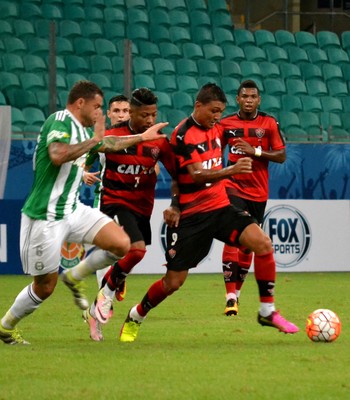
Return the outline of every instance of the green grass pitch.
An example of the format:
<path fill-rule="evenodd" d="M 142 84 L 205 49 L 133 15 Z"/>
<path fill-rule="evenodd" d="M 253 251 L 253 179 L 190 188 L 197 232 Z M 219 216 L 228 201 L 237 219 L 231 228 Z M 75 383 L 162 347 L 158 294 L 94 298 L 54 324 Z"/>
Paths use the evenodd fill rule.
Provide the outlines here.
<path fill-rule="evenodd" d="M 259 326 L 256 320 L 258 305 L 257 287 L 253 275 L 249 275 L 242 292 L 238 317 L 227 317 L 223 315 L 225 303 L 223 277 L 219 274 L 191 274 L 182 289 L 151 312 L 141 327 L 138 339 L 133 343 L 118 342 L 118 334 L 129 308 L 141 299 L 149 286 L 158 277 L 153 275 L 132 275 L 128 278 L 127 297 L 122 303 L 115 303 L 113 319 L 104 327 L 105 341 L 96 343 L 90 340 L 87 327 L 68 290 L 59 282 L 54 294 L 32 315 L 22 321 L 19 326 L 25 339 L 31 342 L 31 346 L 6 346 L 0 342 L 0 400 L 93 400 L 126 400 L 133 399 L 162 400 L 221 400 L 226 399 L 243 400 L 303 400 L 350 399 L 349 367 L 350 361 L 349 273 L 277 273 L 276 304 L 283 315 L 298 325 L 302 331 L 295 335 L 285 335 L 272 328 Z M 308 314 L 318 308 L 329 308 L 338 314 L 342 322 L 342 334 L 334 343 L 313 343 L 306 337 L 305 326 Z M 19 291 L 31 281 L 30 277 L 1 275 L 0 280 L 0 315 L 4 314 Z M 88 296 L 93 301 L 97 287 L 95 277 L 91 276 L 87 281 Z"/>

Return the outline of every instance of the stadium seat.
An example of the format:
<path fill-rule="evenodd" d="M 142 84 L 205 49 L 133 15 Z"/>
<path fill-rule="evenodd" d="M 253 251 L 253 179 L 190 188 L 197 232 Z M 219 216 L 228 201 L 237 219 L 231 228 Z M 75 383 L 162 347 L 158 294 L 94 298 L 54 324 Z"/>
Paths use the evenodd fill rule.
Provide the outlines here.
<path fill-rule="evenodd" d="M 207 11 L 207 7 L 206 0 L 192 0 L 188 2 L 188 7 L 192 12 L 192 10 L 196 10 Z"/>
<path fill-rule="evenodd" d="M 242 74 L 239 63 L 236 62 L 231 60 L 222 60 L 221 63 L 221 74 L 224 78 L 224 76 L 228 76 L 241 80 L 242 76 Z"/>
<path fill-rule="evenodd" d="M 214 27 L 213 29 L 213 33 L 214 41 L 217 45 L 221 45 L 227 43 L 234 43 L 234 38 L 231 30 L 225 28 L 219 27 Z"/>
<path fill-rule="evenodd" d="M 20 19 L 13 20 L 13 24 L 15 36 L 22 40 L 26 40 L 28 38 L 33 37 L 36 35 L 34 27 L 32 22 Z"/>
<path fill-rule="evenodd" d="M 350 138 L 350 134 L 343 127 L 343 123 L 341 118 L 339 114 L 327 112 L 322 112 L 320 115 L 321 123 L 323 127 L 328 133 L 329 141 L 334 143 L 335 142 L 348 142 Z"/>
<path fill-rule="evenodd" d="M 124 75 L 123 73 L 119 73 L 119 74 L 114 73 L 111 78 L 112 86 L 114 93 L 123 93 L 124 91 Z M 108 92 L 108 90 L 105 91 Z"/>
<path fill-rule="evenodd" d="M 105 74 L 109 77 L 112 77 L 111 76 L 115 71 L 112 64 L 111 57 L 106 56 L 102 55 L 94 55 L 90 57 L 90 61 L 91 71 L 93 73 L 101 73 Z"/>
<path fill-rule="evenodd" d="M 303 80 L 299 79 L 287 78 L 285 81 L 287 92 L 289 94 L 297 96 L 304 95 L 308 94 L 306 86 Z"/>
<path fill-rule="evenodd" d="M 306 50 L 310 49 L 314 49 L 318 48 L 318 46 L 316 38 L 312 33 L 304 31 L 299 31 L 295 33 L 295 37 L 297 46 L 301 48 Z"/>
<path fill-rule="evenodd" d="M 41 109 L 46 117 L 50 114 L 49 105 L 49 92 L 46 88 L 45 90 L 36 91 L 35 95 L 36 99 L 36 106 Z M 56 101 L 56 108 L 58 105 L 58 101 Z"/>
<path fill-rule="evenodd" d="M 180 110 L 172 110 L 166 113 L 166 118 L 169 123 L 169 127 L 172 130 L 183 120 L 188 117 L 184 111 Z"/>
<path fill-rule="evenodd" d="M 73 41 L 70 40 L 66 38 L 58 37 L 56 39 L 56 54 L 61 57 L 68 55 L 71 55 L 76 54 L 80 55 L 78 51 L 76 51 L 73 45 Z M 48 55 L 49 49 L 49 44 L 47 40 L 45 39 L 41 39 L 42 42 L 37 41 L 36 46 L 40 52 L 39 56 L 41 53 L 46 54 L 45 56 L 47 59 Z M 84 56 L 87 54 L 80 54 Z M 82 50 L 84 50 L 84 47 L 82 47 Z M 76 38 L 79 39 L 81 38 Z"/>
<path fill-rule="evenodd" d="M 238 111 L 238 105 L 236 101 L 236 94 L 228 94 L 226 93 L 227 102 L 225 111 L 223 115 L 229 115 L 233 114 Z"/>
<path fill-rule="evenodd" d="M 188 93 L 195 93 L 198 91 L 199 87 L 198 83 L 196 78 L 189 76 L 178 76 L 177 78 L 176 76 L 178 90 L 181 91 Z"/>
<path fill-rule="evenodd" d="M 240 86 L 240 80 L 237 79 L 232 77 L 226 76 L 225 78 L 225 76 L 221 78 L 221 86 L 224 91 L 228 94 L 235 95 L 237 94 L 238 87 Z"/>
<path fill-rule="evenodd" d="M 306 50 L 303 49 L 298 47 L 289 47 L 291 48 L 287 48 L 288 58 L 289 56 L 289 62 L 294 64 L 301 65 L 299 64 L 309 63 L 310 61 L 307 53 Z"/>
<path fill-rule="evenodd" d="M 74 39 L 74 38 L 82 36 L 82 32 L 79 23 L 71 20 L 63 20 L 59 22 L 59 28 L 58 26 L 59 34 L 61 37 L 65 37 L 69 39 Z"/>
<path fill-rule="evenodd" d="M 156 85 L 152 76 L 151 75 L 139 74 L 135 74 L 134 77 L 134 87 L 138 88 L 141 87 L 145 87 L 151 90 L 156 90 Z"/>
<path fill-rule="evenodd" d="M 349 94 L 348 86 L 347 86 L 346 82 L 342 81 L 328 81 L 327 84 L 328 91 L 330 96 L 339 97 L 348 96 Z"/>
<path fill-rule="evenodd" d="M 87 21 L 91 20 L 100 24 L 103 24 L 105 18 L 103 12 L 101 8 L 93 6 L 85 6 L 84 9 Z"/>
<path fill-rule="evenodd" d="M 330 63 L 333 64 L 341 66 L 343 65 L 347 65 L 350 63 L 350 59 L 349 56 L 345 50 L 336 48 L 328 48 L 326 52 Z"/>
<path fill-rule="evenodd" d="M 300 122 L 298 114 L 290 111 L 285 111 L 281 110 L 279 114 L 279 121 L 281 130 L 285 134 L 287 141 L 308 142 L 308 136 L 305 130 L 301 128 Z"/>
<path fill-rule="evenodd" d="M 11 53 L 23 56 L 23 55 L 27 53 L 27 49 L 26 45 L 21 39 L 14 37 L 8 37 L 4 42 L 6 53 Z"/>
<path fill-rule="evenodd" d="M 140 50 L 140 55 L 145 58 L 152 60 L 156 58 L 160 58 L 161 55 L 160 50 L 157 44 L 149 41 L 145 41 L 139 46 Z"/>
<path fill-rule="evenodd" d="M 327 55 L 327 54 L 324 50 L 317 48 L 312 48 L 307 50 L 308 56 L 309 59 L 311 63 L 321 66 L 325 63 L 328 63 L 329 61 Z"/>
<path fill-rule="evenodd" d="M 169 19 L 172 26 L 175 26 L 184 27 L 188 29 L 190 25 L 189 15 L 187 9 L 186 11 L 182 10 L 174 9 L 169 12 Z"/>
<path fill-rule="evenodd" d="M 350 112 L 345 112 L 341 114 L 342 124 L 343 128 L 349 133 L 349 139 L 350 137 Z"/>
<path fill-rule="evenodd" d="M 20 131 L 22 131 L 26 124 L 26 120 L 21 110 L 15 107 L 11 107 L 11 119 L 12 129 L 16 131 L 17 131 L 17 128 Z"/>
<path fill-rule="evenodd" d="M 149 32 L 148 28 L 144 26 L 139 26 L 138 24 L 129 23 L 126 27 L 127 38 L 133 41 L 139 42 L 140 41 L 148 41 L 149 39 Z"/>
<path fill-rule="evenodd" d="M 309 139 L 312 138 L 314 142 L 315 139 L 319 141 L 323 139 L 322 125 L 321 124 L 318 114 L 313 112 L 307 112 L 303 111 L 299 113 L 300 124 L 302 129 L 304 129 L 307 133 L 309 137 Z"/>
<path fill-rule="evenodd" d="M 214 83 L 219 86 L 220 86 L 221 82 L 220 78 L 214 77 L 204 76 L 200 76 L 198 79 L 198 88 L 200 88 L 205 85 L 209 83 Z M 192 91 L 193 95 L 197 92 L 196 91 Z"/>
<path fill-rule="evenodd" d="M 281 77 L 284 79 L 300 79 L 302 78 L 301 71 L 298 65 L 289 63 L 281 63 L 279 66 L 281 74 Z"/>
<path fill-rule="evenodd" d="M 63 19 L 63 14 L 60 8 L 57 6 L 53 4 L 43 4 L 41 7 L 41 12 L 44 19 L 51 20 L 59 21 Z"/>
<path fill-rule="evenodd" d="M 21 87 L 26 90 L 30 90 L 35 92 L 36 90 L 45 89 L 46 87 L 43 76 L 38 74 L 38 73 L 29 72 L 25 72 L 20 75 L 20 77 Z"/>
<path fill-rule="evenodd" d="M 111 61 L 113 73 L 123 73 L 124 71 L 124 57 L 120 56 L 115 56 L 111 58 Z"/>
<path fill-rule="evenodd" d="M 182 49 L 184 57 L 189 59 L 196 60 L 202 59 L 204 56 L 203 50 L 202 49 L 200 45 L 195 43 L 184 43 L 182 47 Z"/>
<path fill-rule="evenodd" d="M 257 46 L 263 49 L 265 49 L 270 46 L 276 46 L 276 40 L 274 34 L 270 31 L 263 29 L 259 29 L 254 32 L 255 41 Z"/>
<path fill-rule="evenodd" d="M 245 46 L 251 45 L 256 46 L 254 35 L 251 31 L 244 29 L 235 29 L 233 32 L 235 40 L 236 45 L 242 48 L 247 47 Z"/>
<path fill-rule="evenodd" d="M 66 90 L 67 88 L 66 75 L 66 71 L 64 71 L 64 75 L 62 72 L 57 72 L 56 77 L 56 87 L 58 91 L 62 90 Z M 49 77 L 50 76 L 46 75 L 45 76 L 46 87 L 48 87 L 49 83 L 48 81 Z"/>
<path fill-rule="evenodd" d="M 30 90 L 26 90 L 21 88 L 17 88 L 12 90 L 7 93 L 7 96 L 12 107 L 16 107 L 17 108 L 22 109 L 26 107 L 37 107 L 38 105 L 36 96 L 34 92 Z"/>
<path fill-rule="evenodd" d="M 328 31 L 321 31 L 317 32 L 316 37 L 318 45 L 321 49 L 326 50 L 331 48 L 335 48 L 340 49 L 341 47 L 340 39 L 336 33 Z"/>
<path fill-rule="evenodd" d="M 322 106 L 323 111 L 330 112 L 339 113 L 343 112 L 343 107 L 341 99 L 335 97 L 329 96 L 325 96 L 321 98 L 320 99 Z"/>
<path fill-rule="evenodd" d="M 301 101 L 300 96 L 297 96 L 289 94 L 286 94 L 281 96 L 281 108 L 285 111 L 289 111 L 298 113 L 299 112 L 303 110 L 302 102 Z"/>
<path fill-rule="evenodd" d="M 310 79 L 310 80 L 305 81 L 307 89 L 309 95 L 311 96 L 315 96 L 319 97 L 328 95 L 328 90 L 326 85 L 324 82 L 317 79 Z"/>
<path fill-rule="evenodd" d="M 134 74 L 136 74 L 153 75 L 154 73 L 153 65 L 151 60 L 141 57 L 134 57 L 133 60 L 133 68 Z"/>
<path fill-rule="evenodd" d="M 165 9 L 161 9 L 157 8 L 159 9 L 153 9 L 149 12 L 150 16 L 150 22 L 151 32 L 153 28 L 154 29 L 157 29 L 157 27 L 162 26 L 169 28 L 171 25 L 169 17 L 169 12 Z"/>
<path fill-rule="evenodd" d="M 23 56 L 23 61 L 25 69 L 28 72 L 33 72 L 40 73 L 47 72 L 47 67 L 43 58 L 39 56 L 32 54 L 27 54 Z"/>
<path fill-rule="evenodd" d="M 279 64 L 285 62 L 289 62 L 289 60 L 288 53 L 284 49 L 277 46 L 270 46 L 266 48 L 266 52 L 268 61 Z"/>
<path fill-rule="evenodd" d="M 228 10 L 226 0 L 207 0 L 207 6 L 209 13 L 215 12 L 218 11 L 228 12 Z"/>
<path fill-rule="evenodd" d="M 214 12 L 211 12 L 210 15 L 211 23 L 214 28 L 219 27 L 228 29 L 232 29 L 234 28 L 231 16 L 228 12 L 218 11 Z"/>
<path fill-rule="evenodd" d="M 102 38 L 104 35 L 101 27 L 97 22 L 91 21 L 84 21 L 80 23 L 80 24 L 82 35 L 82 36 L 93 40 L 98 38 Z M 120 24 L 119 23 L 116 27 L 116 24 L 113 24 L 114 31 L 113 38 L 113 39 L 118 38 L 123 38 L 125 35 L 125 30 L 124 26 Z M 120 28 L 119 24 L 123 28 L 124 28 L 123 33 L 123 35 L 121 35 L 117 36 L 118 32 L 120 32 Z M 106 33 L 107 39 L 111 39 L 108 36 L 107 31 Z M 107 23 L 106 25 L 105 23 L 105 29 L 106 27 Z"/>
<path fill-rule="evenodd" d="M 14 33 L 12 25 L 7 21 L 2 21 L 2 22 L 0 25 L 0 39 L 2 39 L 12 37 L 14 36 Z"/>
<path fill-rule="evenodd" d="M 155 91 L 154 93 L 158 98 L 157 107 L 161 112 L 165 112 L 173 109 L 172 98 L 170 94 L 165 92 L 161 92 Z"/>
<path fill-rule="evenodd" d="M 198 75 L 198 70 L 197 61 L 186 58 L 181 58 L 176 60 L 176 71 L 178 75 L 184 75 L 197 77 Z"/>
<path fill-rule="evenodd" d="M 177 59 L 182 58 L 182 54 L 179 48 L 179 47 L 172 43 L 161 42 L 163 43 L 159 43 L 159 47 L 161 55 L 163 58 L 173 60 Z"/>
<path fill-rule="evenodd" d="M 308 63 L 303 63 L 299 65 L 300 67 L 301 73 L 304 80 L 311 80 L 309 79 L 317 80 L 321 80 L 322 82 L 323 78 L 322 71 L 320 67 L 314 64 Z"/>
<path fill-rule="evenodd" d="M 259 108 L 263 111 L 269 113 L 278 113 L 281 109 L 281 103 L 279 97 L 271 95 L 264 93 L 261 97 L 261 103 Z"/>
<path fill-rule="evenodd" d="M 69 54 L 71 55 L 66 55 L 64 58 L 68 73 L 73 73 L 86 74 L 90 72 L 90 66 L 86 60 L 86 57 L 79 56 L 74 54 Z"/>
<path fill-rule="evenodd" d="M 281 76 L 279 65 L 272 63 L 268 61 L 262 61 L 264 62 L 259 62 L 259 66 L 261 71 L 262 76 L 265 78 L 280 78 Z"/>
<path fill-rule="evenodd" d="M 172 102 L 175 109 L 180 110 L 184 112 L 188 115 L 193 111 L 194 102 L 191 94 L 182 92 L 174 92 L 172 95 Z"/>
<path fill-rule="evenodd" d="M 88 77 L 89 80 L 95 83 L 103 90 L 112 90 L 112 86 L 111 81 L 105 74 L 95 73 L 90 73 Z"/>
<path fill-rule="evenodd" d="M 11 72 L 1 71 L 0 72 L 0 90 L 6 94 L 6 91 L 9 90 L 22 87 L 21 86 L 21 84 L 17 74 Z"/>
<path fill-rule="evenodd" d="M 43 18 L 42 12 L 38 5 L 29 3 L 22 3 L 20 7 L 20 11 L 19 16 L 21 19 L 31 21 L 35 21 Z"/>
<path fill-rule="evenodd" d="M 97 38 L 99 39 L 95 39 L 94 44 L 95 50 L 96 48 L 96 53 L 100 55 L 104 55 L 108 57 L 112 57 L 118 55 L 118 52 L 116 47 L 113 42 L 107 39 L 101 38 Z"/>
<path fill-rule="evenodd" d="M 160 26 L 152 27 L 152 25 L 151 24 L 150 33 L 150 40 L 153 42 L 158 44 L 158 45 L 162 42 L 171 42 L 169 31 L 169 28 L 168 28 L 164 26 Z"/>
<path fill-rule="evenodd" d="M 277 96 L 281 96 L 286 93 L 286 87 L 284 81 L 281 79 L 279 79 L 268 78 L 264 80 L 264 84 L 266 93 L 272 95 Z"/>
<path fill-rule="evenodd" d="M 170 38 L 172 43 L 179 45 L 192 41 L 189 29 L 183 27 L 171 26 L 169 29 Z"/>
<path fill-rule="evenodd" d="M 131 8 L 127 8 L 127 21 L 131 22 L 132 20 L 132 24 L 137 25 L 141 27 L 146 27 L 144 28 L 148 29 L 149 22 L 148 13 L 146 9 Z M 107 18 L 108 13 L 107 13 L 105 9 L 105 18 Z M 120 18 L 119 21 L 116 21 L 110 20 L 110 22 L 120 22 Z M 126 19 L 122 19 L 123 22 Z M 119 10 L 114 10 L 117 11 Z"/>
<path fill-rule="evenodd" d="M 197 61 L 198 70 L 200 75 L 205 76 L 219 77 L 219 70 L 218 66 L 215 62 L 211 60 L 202 59 Z"/>
<path fill-rule="evenodd" d="M 330 81 L 344 81 L 342 70 L 340 66 L 327 63 L 324 63 L 322 67 L 323 76 L 324 80 L 326 83 Z"/>
<path fill-rule="evenodd" d="M 63 7 L 63 16 L 65 20 L 70 20 L 74 21 L 78 23 L 85 21 L 86 17 L 85 12 L 83 7 L 77 4 L 65 4 Z"/>
<path fill-rule="evenodd" d="M 350 97 L 344 97 L 340 100 L 342 100 L 343 108 L 345 113 L 350 113 Z"/>
<path fill-rule="evenodd" d="M 300 96 L 300 97 L 302 105 L 302 111 L 319 112 L 323 111 L 322 110 L 321 97 L 312 96 L 308 95 L 307 95 Z"/>
<path fill-rule="evenodd" d="M 156 89 L 157 91 L 169 93 L 175 92 L 178 89 L 177 84 L 176 76 L 174 75 L 155 75 L 154 80 L 155 78 Z"/>
<path fill-rule="evenodd" d="M 78 55 L 83 56 L 88 56 L 95 55 L 96 53 L 95 42 L 91 39 L 82 37 L 80 38 L 76 38 L 73 40 L 75 53 Z M 63 54 L 65 53 L 60 53 Z"/>
<path fill-rule="evenodd" d="M 7 105 L 7 102 L 4 94 L 0 91 L 0 103 L 1 107 L 3 105 Z"/>
<path fill-rule="evenodd" d="M 276 43 L 276 44 L 281 47 L 285 49 L 287 49 L 291 47 L 293 48 L 297 46 L 296 44 L 295 37 L 290 31 L 284 30 L 278 30 L 274 32 Z"/>
<path fill-rule="evenodd" d="M 87 77 L 81 74 L 75 73 L 68 73 L 67 72 L 66 77 L 67 88 L 69 88 L 69 90 L 73 87 L 75 83 L 81 80 L 86 80 L 87 78 Z"/>
<path fill-rule="evenodd" d="M 1 58 L 2 63 L 2 67 L 4 71 L 11 72 L 15 74 L 19 74 L 23 72 L 24 72 L 25 68 L 24 66 L 23 57 L 18 54 L 10 53 L 5 53 Z"/>
<path fill-rule="evenodd" d="M 155 9 L 161 9 L 166 11 L 167 9 L 167 5 L 165 0 L 148 0 L 147 3 L 148 10 L 151 11 Z M 122 0 L 121 1 L 124 5 L 124 0 Z"/>
<path fill-rule="evenodd" d="M 247 61 L 262 62 L 267 60 L 267 57 L 265 52 L 263 49 L 256 46 L 246 46 L 244 49 L 244 51 Z"/>
<path fill-rule="evenodd" d="M 240 48 L 240 47 L 233 44 L 227 44 L 227 43 L 222 45 L 223 51 L 224 51 L 225 59 L 237 62 L 241 62 L 241 61 L 245 60 L 245 55 L 243 49 Z"/>
<path fill-rule="evenodd" d="M 126 32 L 124 24 L 118 23 L 120 24 L 111 23 L 107 23 L 104 25 L 105 37 L 105 38 L 112 41 L 116 41 L 120 42 L 122 39 L 123 41 L 126 36 Z M 133 47 L 135 48 L 136 44 L 132 43 Z"/>
<path fill-rule="evenodd" d="M 251 61 L 243 61 L 240 63 L 240 67 L 242 74 L 242 78 L 243 80 L 250 79 L 254 80 L 257 79 L 261 80 L 263 78 L 259 67 L 259 64 Z"/>
<path fill-rule="evenodd" d="M 127 2 L 128 7 L 133 8 L 147 9 L 146 8 L 146 0 L 128 0 L 128 4 Z"/>
<path fill-rule="evenodd" d="M 157 58 L 153 60 L 154 73 L 157 75 L 160 74 L 169 75 L 173 75 L 176 73 L 174 65 L 170 60 L 168 60 L 161 58 Z"/>
<path fill-rule="evenodd" d="M 143 10 L 131 9 L 128 10 L 127 15 L 122 9 L 118 8 L 110 7 L 106 7 L 103 11 L 104 19 L 104 23 L 108 23 L 121 24 L 125 25 L 127 18 L 134 23 L 148 23 L 148 17 L 146 13 L 146 16 Z M 140 11 L 142 13 L 137 13 Z"/>
<path fill-rule="evenodd" d="M 18 8 L 16 2 L 2 1 L 0 4 L 0 14 L 3 22 L 4 21 L 12 21 L 16 20 L 19 16 Z"/>
<path fill-rule="evenodd" d="M 205 44 L 204 43 L 203 48 L 204 57 L 209 60 L 220 61 L 224 59 L 225 58 L 223 50 L 218 45 L 214 44 Z"/>
<path fill-rule="evenodd" d="M 44 113 L 39 108 L 33 107 L 27 107 L 22 110 L 22 112 L 24 117 L 26 121 L 26 125 L 36 126 L 40 129 L 46 118 L 45 117 Z"/>
<path fill-rule="evenodd" d="M 350 30 L 348 30 L 341 33 L 341 40 L 342 48 L 347 51 L 349 48 L 350 50 Z"/>
<path fill-rule="evenodd" d="M 192 29 L 192 38 L 193 42 L 202 45 L 209 43 L 213 43 L 214 40 L 211 28 L 200 26 L 201 27 L 196 27 Z"/>
<path fill-rule="evenodd" d="M 189 17 L 191 22 L 192 27 L 196 27 L 201 26 L 211 27 L 211 21 L 209 15 L 205 9 L 195 9 L 190 11 Z"/>

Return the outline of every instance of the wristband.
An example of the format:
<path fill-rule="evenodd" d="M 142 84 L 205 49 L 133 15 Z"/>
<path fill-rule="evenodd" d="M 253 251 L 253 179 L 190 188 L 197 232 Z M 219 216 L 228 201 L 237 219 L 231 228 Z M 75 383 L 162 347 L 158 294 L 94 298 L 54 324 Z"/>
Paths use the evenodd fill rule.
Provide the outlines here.
<path fill-rule="evenodd" d="M 102 147 L 104 143 L 103 144 L 103 140 L 102 140 L 94 146 L 90 151 L 92 152 L 96 152 L 98 149 Z"/>
<path fill-rule="evenodd" d="M 180 208 L 179 197 L 177 194 L 173 194 L 172 197 L 170 206 L 173 207 Z"/>
<path fill-rule="evenodd" d="M 262 153 L 262 149 L 258 147 L 255 147 L 254 150 L 254 155 L 257 157 L 261 157 Z"/>

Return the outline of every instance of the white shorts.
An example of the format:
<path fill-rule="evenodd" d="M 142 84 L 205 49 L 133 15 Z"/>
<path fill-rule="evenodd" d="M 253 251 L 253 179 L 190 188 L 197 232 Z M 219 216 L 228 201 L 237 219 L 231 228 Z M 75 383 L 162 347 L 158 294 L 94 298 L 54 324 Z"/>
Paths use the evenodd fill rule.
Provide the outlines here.
<path fill-rule="evenodd" d="M 32 219 L 22 213 L 20 235 L 20 252 L 23 270 L 25 274 L 36 275 L 43 275 L 49 273 L 57 272 L 59 268 L 61 257 L 61 247 L 65 241 L 80 243 L 87 243 L 92 244 L 95 236 L 100 230 L 104 226 L 113 220 L 96 208 L 92 208 L 81 203 L 79 203 L 75 211 L 64 219 L 57 221 L 38 220 Z"/>

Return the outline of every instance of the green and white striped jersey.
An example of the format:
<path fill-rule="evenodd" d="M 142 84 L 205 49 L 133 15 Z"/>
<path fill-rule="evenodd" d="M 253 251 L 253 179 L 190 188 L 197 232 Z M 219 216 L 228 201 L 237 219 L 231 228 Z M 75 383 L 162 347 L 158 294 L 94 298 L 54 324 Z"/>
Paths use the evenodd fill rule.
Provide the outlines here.
<path fill-rule="evenodd" d="M 29 195 L 23 207 L 22 212 L 34 219 L 49 220 L 59 220 L 73 212 L 79 200 L 79 193 L 82 180 L 83 169 L 87 155 L 85 154 L 76 160 L 65 163 L 60 166 L 55 166 L 50 159 L 48 149 L 50 143 L 55 142 L 61 142 L 69 144 L 77 144 L 93 137 L 93 130 L 90 128 L 84 128 L 78 120 L 66 109 L 52 114 L 45 122 L 41 130 L 36 147 L 33 159 L 34 181 Z"/>

